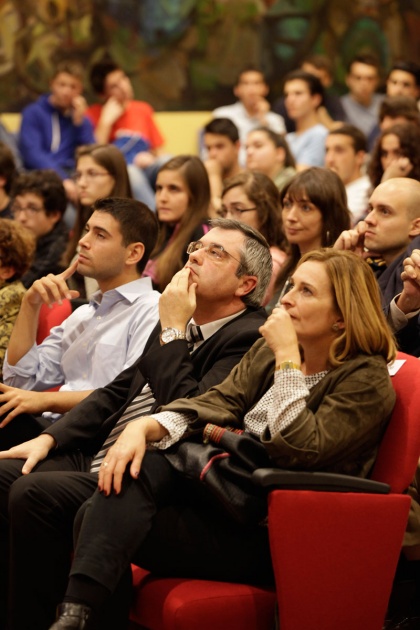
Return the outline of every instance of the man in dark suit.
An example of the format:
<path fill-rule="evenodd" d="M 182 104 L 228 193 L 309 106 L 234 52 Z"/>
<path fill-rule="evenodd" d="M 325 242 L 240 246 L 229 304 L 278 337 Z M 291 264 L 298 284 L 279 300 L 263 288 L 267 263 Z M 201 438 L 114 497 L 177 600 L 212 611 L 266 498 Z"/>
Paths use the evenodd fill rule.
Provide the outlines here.
<path fill-rule="evenodd" d="M 160 323 L 150 337 L 142 357 L 105 388 L 97 390 L 37 438 L 0 454 L 0 578 L 6 583 L 0 588 L 1 598 L 6 591 L 7 577 L 8 528 L 11 527 L 9 588 L 10 592 L 10 627 L 16 630 L 27 628 L 43 630 L 53 621 L 56 604 L 62 600 L 69 568 L 74 516 L 82 503 L 91 496 L 97 485 L 97 470 L 107 450 L 119 437 L 128 423 L 158 407 L 179 397 L 194 396 L 221 382 L 259 336 L 258 330 L 266 318 L 265 310 L 259 307 L 271 276 L 271 256 L 266 241 L 251 228 L 235 221 L 217 220 L 212 222 L 212 229 L 197 242 L 189 245 L 190 258 L 184 269 L 175 275 L 159 301 Z M 200 327 L 190 334 L 189 323 Z"/>

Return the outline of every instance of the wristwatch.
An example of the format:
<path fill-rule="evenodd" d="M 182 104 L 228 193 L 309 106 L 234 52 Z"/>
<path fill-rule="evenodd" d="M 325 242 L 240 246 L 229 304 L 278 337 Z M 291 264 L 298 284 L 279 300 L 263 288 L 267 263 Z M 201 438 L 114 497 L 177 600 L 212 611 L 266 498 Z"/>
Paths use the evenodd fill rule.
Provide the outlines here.
<path fill-rule="evenodd" d="M 276 366 L 275 370 L 290 370 L 294 369 L 301 370 L 301 366 L 297 364 L 290 360 L 287 360 L 282 362 L 277 366 Z"/>
<path fill-rule="evenodd" d="M 164 345 L 178 339 L 186 339 L 186 334 L 178 329 L 170 327 L 166 327 L 161 331 L 160 336 L 160 345 Z"/>

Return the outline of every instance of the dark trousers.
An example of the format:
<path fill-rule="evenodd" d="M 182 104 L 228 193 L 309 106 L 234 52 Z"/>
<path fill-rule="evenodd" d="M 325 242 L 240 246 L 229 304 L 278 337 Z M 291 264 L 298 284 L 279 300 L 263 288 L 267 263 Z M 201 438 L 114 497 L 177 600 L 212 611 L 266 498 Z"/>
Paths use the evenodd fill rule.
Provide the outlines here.
<path fill-rule="evenodd" d="M 121 494 L 106 496 L 96 491 L 80 510 L 76 518 L 75 533 L 77 541 L 70 575 L 72 577 L 67 595 L 74 596 L 76 592 L 73 587 L 80 577 L 79 595 L 83 595 L 83 585 L 88 577 L 104 587 L 104 605 L 107 591 L 113 594 L 133 562 L 160 575 L 164 575 L 228 581 L 272 583 L 273 579 L 267 529 L 259 526 L 246 528 L 232 521 L 199 487 L 186 482 L 171 466 L 160 452 L 147 451 L 144 458 L 139 479 L 135 481 L 126 473 Z"/>
<path fill-rule="evenodd" d="M 42 417 L 38 418 L 30 414 L 19 414 L 1 430 L 0 428 L 0 450 L 7 450 L 14 446 L 34 438 L 38 436 L 50 423 Z M 0 415 L 0 422 L 2 418 Z"/>
<path fill-rule="evenodd" d="M 55 619 L 55 607 L 64 597 L 70 565 L 73 535 L 72 531 L 74 516 L 82 503 L 91 496 L 97 486 L 97 475 L 88 473 L 91 459 L 77 452 L 70 455 L 56 454 L 39 464 L 33 472 L 26 476 L 21 475 L 23 460 L 0 460 L 0 627 L 12 630 L 47 630 Z M 9 595 L 9 620 L 6 626 L 7 590 Z"/>
<path fill-rule="evenodd" d="M 21 477 L 22 460 L 0 460 L 0 527 L 2 540 L 0 574 L 7 581 L 7 549 L 10 545 L 10 615 L 9 630 L 47 630 L 53 621 L 56 605 L 63 599 L 70 567 L 73 522 L 75 518 L 76 544 L 71 572 L 72 580 L 87 577 L 98 583 L 110 594 L 117 594 L 116 600 L 107 603 L 109 609 L 121 607 L 121 601 L 128 607 L 131 585 L 129 575 L 131 561 L 158 574 L 246 582 L 272 582 L 272 573 L 267 530 L 261 527 L 245 528 L 232 521 L 197 488 L 186 483 L 172 468 L 160 452 L 147 451 L 139 479 L 135 481 L 126 473 L 122 494 L 106 497 L 97 491 L 97 476 L 88 473 L 90 460 L 77 453 L 72 456 L 56 455 L 38 465 L 36 472 Z M 109 627 L 122 628 L 122 624 L 115 623 Z"/>

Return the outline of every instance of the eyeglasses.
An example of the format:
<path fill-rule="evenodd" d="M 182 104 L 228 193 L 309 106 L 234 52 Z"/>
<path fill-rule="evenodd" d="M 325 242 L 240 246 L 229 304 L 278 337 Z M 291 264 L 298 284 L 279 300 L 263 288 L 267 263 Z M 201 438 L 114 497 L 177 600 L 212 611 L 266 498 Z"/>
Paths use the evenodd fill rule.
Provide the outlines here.
<path fill-rule="evenodd" d="M 97 177 L 110 176 L 110 173 L 105 171 L 106 172 L 102 172 L 91 170 L 89 170 L 85 172 L 76 171 L 73 176 L 73 181 L 78 182 L 84 177 L 86 181 L 92 181 L 96 179 Z"/>
<path fill-rule="evenodd" d="M 32 215 L 34 215 L 43 211 L 44 207 L 29 203 L 28 205 L 24 207 L 15 202 L 12 206 L 11 209 L 12 214 L 15 216 L 22 212 Z"/>
<path fill-rule="evenodd" d="M 236 258 L 225 250 L 223 246 L 215 243 L 211 243 L 206 245 L 201 241 L 196 241 L 190 243 L 187 248 L 187 253 L 190 254 L 202 249 L 208 257 L 212 259 L 217 261 L 222 260 L 227 260 L 228 257 L 230 257 L 240 264 L 242 265 L 241 261 Z"/>
<path fill-rule="evenodd" d="M 217 212 L 218 216 L 223 217 L 221 218 L 226 218 L 227 215 L 230 214 L 234 217 L 240 220 L 242 214 L 248 212 L 257 210 L 257 207 L 245 208 L 238 208 L 234 207 L 228 208 L 224 206 L 222 206 Z"/>

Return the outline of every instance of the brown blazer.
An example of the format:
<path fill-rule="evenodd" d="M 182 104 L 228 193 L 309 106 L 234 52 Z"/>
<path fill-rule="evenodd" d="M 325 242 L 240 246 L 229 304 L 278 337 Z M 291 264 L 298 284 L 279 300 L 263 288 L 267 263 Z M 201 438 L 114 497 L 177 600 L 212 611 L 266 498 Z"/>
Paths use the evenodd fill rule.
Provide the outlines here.
<path fill-rule="evenodd" d="M 291 425 L 281 432 L 271 436 L 267 428 L 261 439 L 274 463 L 280 467 L 295 470 L 315 470 L 336 472 L 364 477 L 368 475 L 374 462 L 379 444 L 394 407 L 395 395 L 384 358 L 377 356 L 367 356 L 362 354 L 329 372 L 309 393 L 306 407 Z M 245 413 L 253 407 L 273 383 L 274 357 L 264 339 L 257 341 L 227 378 L 220 384 L 204 394 L 193 399 L 178 399 L 158 411 L 177 411 L 195 414 L 189 424 L 191 432 L 201 429 L 208 422 L 223 425 L 242 426 Z"/>

